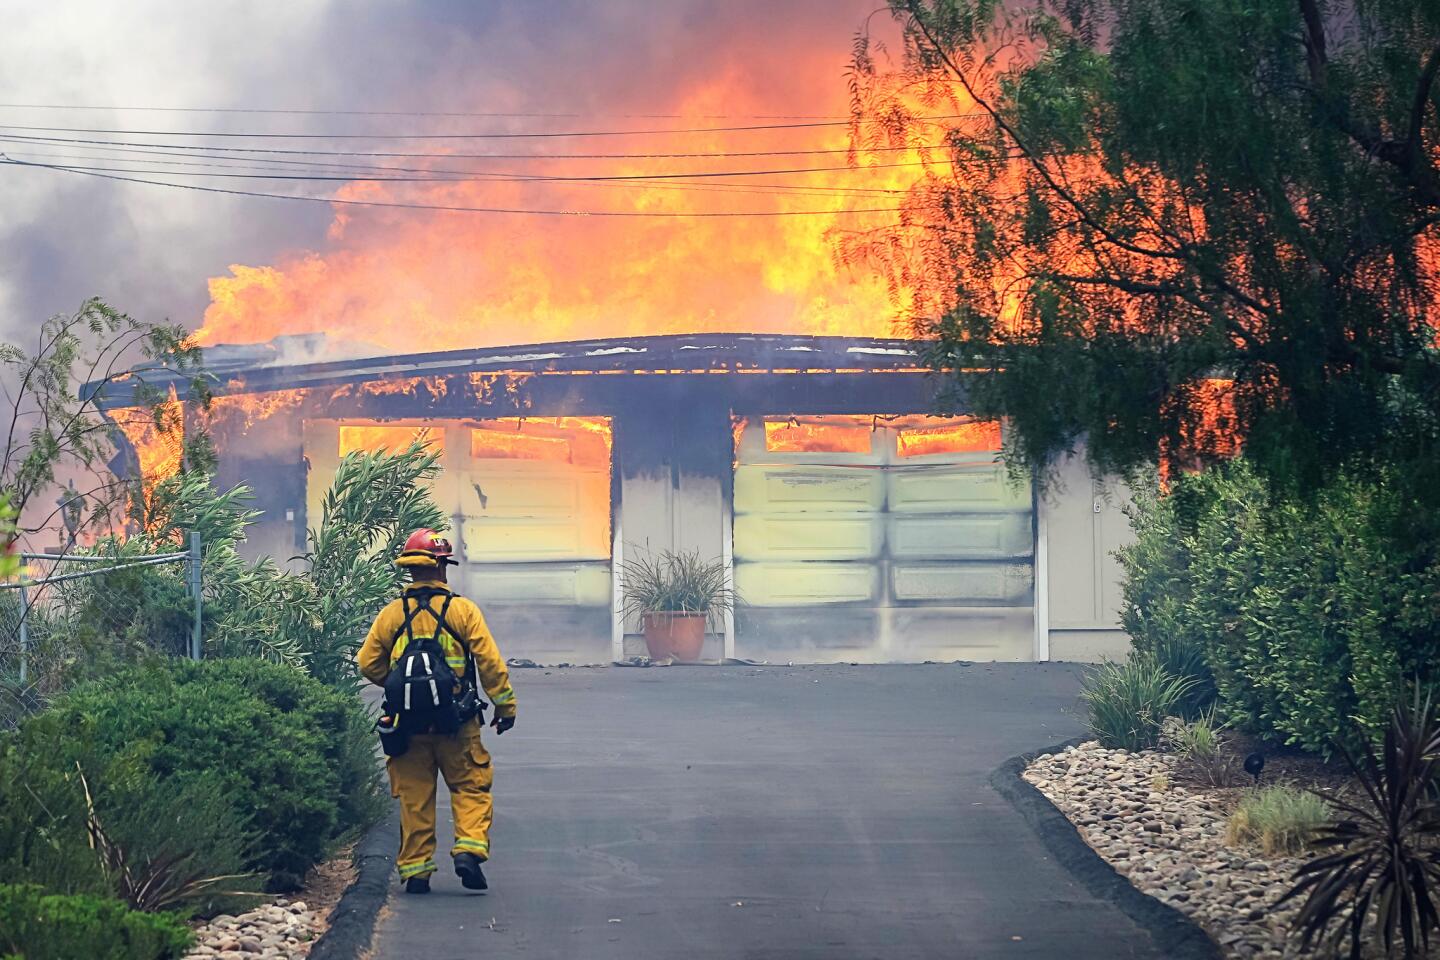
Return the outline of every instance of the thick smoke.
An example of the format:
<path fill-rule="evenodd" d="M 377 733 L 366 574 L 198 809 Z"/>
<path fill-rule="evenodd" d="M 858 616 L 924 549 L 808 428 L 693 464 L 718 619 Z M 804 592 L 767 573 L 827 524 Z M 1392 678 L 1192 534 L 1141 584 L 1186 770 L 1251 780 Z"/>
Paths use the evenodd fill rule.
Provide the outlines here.
<path fill-rule="evenodd" d="M 0 124 L 193 130 L 405 132 L 598 128 L 674 122 L 625 119 L 625 114 L 844 113 L 844 71 L 851 35 L 876 6 L 872 0 L 673 0 L 536 0 L 520 3 L 433 0 L 420 4 L 296 1 L 279 6 L 215 0 L 202 4 L 150 1 L 117 5 L 96 2 L 11 6 L 0 42 L 0 87 L 7 102 L 221 107 L 575 113 L 574 120 L 181 114 L 0 109 Z M 326 205 L 223 197 L 0 166 L 0 258 L 0 333 L 10 337 L 96 293 L 137 316 L 199 324 L 227 319 L 225 304 L 212 305 L 206 279 L 227 276 L 233 264 L 284 278 L 275 300 L 240 304 L 245 318 L 285 315 L 285 322 L 255 334 L 333 329 L 337 318 L 353 317 L 345 336 L 360 341 L 384 314 L 418 338 L 455 346 L 466 337 L 416 319 L 470 322 L 485 342 L 646 331 L 650 318 L 635 314 L 636 298 L 670 280 L 699 302 L 746 301 L 758 328 L 781 328 L 789 316 L 804 315 L 806 328 L 878 332 L 888 321 L 854 315 L 878 308 L 873 286 L 849 313 L 841 302 L 847 286 L 832 276 L 813 290 L 791 275 L 825 270 L 822 225 L 748 221 L 692 228 L 638 221 L 598 225 L 368 211 L 356 207 L 337 215 Z M 383 191 L 389 199 L 571 208 L 633 208 L 637 201 L 623 190 L 470 185 Z M 676 191 L 644 202 L 712 208 L 781 203 L 764 197 Z M 744 325 L 745 315 L 702 310 L 675 322 L 708 329 Z M 791 131 L 749 141 L 758 146 L 819 145 L 822 138 Z M 565 141 L 607 151 L 660 145 L 658 140 Z M 715 269 L 670 277 L 677 265 L 709 256 Z M 64 147 L 0 147 L 20 157 L 66 152 Z M 773 252 L 726 271 L 733 260 L 759 243 Z M 736 141 L 695 137 L 686 148 L 734 148 Z M 552 307 L 569 318 L 526 335 Z M 254 284 L 218 288 L 218 292 L 255 297 Z M 344 275 L 327 286 L 305 271 Z M 371 339 L 394 349 L 394 337 L 381 329 Z M 823 145 L 843 144 L 843 131 L 827 131 Z M 791 207 L 827 202 L 823 198 L 785 199 Z M 376 196 L 372 188 L 351 187 L 349 196 Z M 239 328 L 218 323 L 220 341 Z M 788 166 L 801 157 L 759 161 Z"/>

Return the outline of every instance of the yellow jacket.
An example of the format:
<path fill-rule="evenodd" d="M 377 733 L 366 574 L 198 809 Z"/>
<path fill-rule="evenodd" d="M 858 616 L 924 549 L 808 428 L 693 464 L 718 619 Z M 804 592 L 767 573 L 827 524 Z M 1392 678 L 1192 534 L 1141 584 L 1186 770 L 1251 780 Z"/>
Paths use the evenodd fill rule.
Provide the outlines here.
<path fill-rule="evenodd" d="M 468 599 L 455 594 L 445 615 L 446 624 L 456 639 L 467 645 L 477 666 L 480 685 L 495 707 L 496 716 L 516 716 L 516 696 L 510 684 L 507 668 L 479 607 Z M 392 666 L 403 650 L 405 616 L 401 599 L 397 598 L 381 610 L 357 654 L 357 663 L 362 674 L 374 684 L 383 686 Z M 438 625 L 435 617 L 422 609 L 412 621 L 412 632 L 416 637 L 434 634 Z M 418 590 L 432 590 L 442 593 L 454 593 L 441 583 L 407 585 L 405 592 L 410 594 Z M 458 676 L 463 676 L 467 667 L 462 654 L 450 663 Z M 440 596 L 430 602 L 437 612 L 445 598 Z M 442 633 L 442 645 L 451 638 Z"/>

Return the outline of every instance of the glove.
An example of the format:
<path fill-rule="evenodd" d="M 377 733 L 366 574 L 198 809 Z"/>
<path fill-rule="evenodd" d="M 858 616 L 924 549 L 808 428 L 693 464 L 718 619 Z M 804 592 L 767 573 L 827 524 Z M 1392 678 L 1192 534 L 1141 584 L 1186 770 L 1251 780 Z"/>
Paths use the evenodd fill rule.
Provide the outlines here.
<path fill-rule="evenodd" d="M 515 716 L 496 716 L 493 720 L 491 725 L 495 730 L 497 736 L 511 729 L 515 723 Z"/>

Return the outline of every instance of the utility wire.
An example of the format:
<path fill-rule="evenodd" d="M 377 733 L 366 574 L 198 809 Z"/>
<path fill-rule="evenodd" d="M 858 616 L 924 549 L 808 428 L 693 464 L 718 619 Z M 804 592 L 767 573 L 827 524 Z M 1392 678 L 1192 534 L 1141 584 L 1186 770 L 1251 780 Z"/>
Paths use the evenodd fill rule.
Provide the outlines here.
<path fill-rule="evenodd" d="M 372 157 L 396 159 L 512 159 L 535 160 L 593 159 L 670 159 L 823 155 L 849 154 L 849 147 L 746 151 L 649 152 L 619 153 L 544 153 L 373 152 L 238 147 L 31 136 L 5 136 L 0 132 L 0 142 L 47 144 L 52 143 L 134 148 L 153 148 L 177 151 L 198 151 L 208 153 L 252 153 L 317 156 Z M 913 146 L 875 146 L 855 149 L 860 154 L 902 152 L 918 148 Z M 925 144 L 918 149 L 946 149 L 945 144 Z"/>
<path fill-rule="evenodd" d="M 293 133 L 210 132 L 202 131 L 179 131 L 8 125 L 0 125 L 0 129 L 9 131 L 79 133 L 115 135 L 212 138 L 342 140 L 454 140 L 539 139 L 583 137 L 608 137 L 757 131 L 849 127 L 856 121 L 850 120 L 700 127 L 639 129 L 635 130 L 608 130 L 501 132 L 429 134 Z M 960 119 L 985 115 L 972 113 L 914 118 L 919 123 Z M 867 122 L 873 122 L 878 118 L 861 118 Z"/>
<path fill-rule="evenodd" d="M 841 186 L 749 183 L 736 184 L 714 181 L 700 184 L 682 183 L 632 183 L 620 180 L 613 182 L 576 181 L 576 185 L 627 187 L 648 189 L 732 192 L 766 196 L 822 196 L 831 194 L 896 196 L 905 193 L 903 189 Z M 479 171 L 433 171 L 423 168 L 353 165 L 307 164 L 301 161 L 274 161 L 268 162 L 306 167 L 318 167 L 328 173 L 335 167 L 366 171 L 371 170 L 409 172 L 476 173 L 469 178 L 434 176 L 433 181 L 513 183 L 542 186 L 547 183 L 530 176 L 516 177 L 489 174 Z M 9 151 L 0 154 L 16 159 L 37 159 L 43 163 L 55 160 L 78 160 L 98 162 L 140 163 L 137 159 L 129 157 L 104 157 L 64 154 L 19 152 Z M 228 170 L 267 171 L 267 166 L 198 161 L 170 161 L 147 158 L 146 162 L 156 165 L 213 167 Z M 122 168 L 82 167 L 91 170 L 103 169 L 113 172 L 138 173 L 157 173 L 133 166 Z M 353 181 L 366 181 L 380 178 L 352 174 L 337 179 Z M 182 171 L 164 171 L 171 175 L 200 175 Z M 79 165 L 57 164 L 66 167 Z"/>
<path fill-rule="evenodd" d="M 238 179 L 263 179 L 300 181 L 425 182 L 464 182 L 502 177 L 512 180 L 553 183 L 584 182 L 630 182 L 655 180 L 662 181 L 732 177 L 784 176 L 825 172 L 855 172 L 884 169 L 926 167 L 924 162 L 902 162 L 861 167 L 839 166 L 728 171 L 679 172 L 652 174 L 596 175 L 551 175 L 504 172 L 474 176 L 385 177 L 346 175 L 258 174 L 199 172 L 186 173 L 140 169 L 135 170 L 85 165 L 40 165 L 80 172 L 123 172 L 218 177 Z"/>
<path fill-rule="evenodd" d="M 843 115 L 825 114 L 716 114 L 706 115 L 684 114 L 598 114 L 527 112 L 444 112 L 422 111 L 382 111 L 323 109 L 246 108 L 154 106 L 107 106 L 59 104 L 0 103 L 0 109 L 28 109 L 82 111 L 109 111 L 240 114 L 323 116 L 439 117 L 488 118 L 627 119 L 740 119 L 785 120 L 845 120 Z"/>
<path fill-rule="evenodd" d="M 547 216 L 649 219 L 670 219 L 825 216 L 878 213 L 900 213 L 902 207 L 881 207 L 828 210 L 709 211 L 693 212 L 651 211 L 590 211 L 489 207 L 431 204 L 422 204 L 271 193 L 137 178 L 108 173 L 87 171 L 63 166 L 10 160 L 0 160 L 0 165 L 12 165 L 112 180 L 217 194 L 331 204 L 385 208 L 427 210 L 454 212 Z"/>

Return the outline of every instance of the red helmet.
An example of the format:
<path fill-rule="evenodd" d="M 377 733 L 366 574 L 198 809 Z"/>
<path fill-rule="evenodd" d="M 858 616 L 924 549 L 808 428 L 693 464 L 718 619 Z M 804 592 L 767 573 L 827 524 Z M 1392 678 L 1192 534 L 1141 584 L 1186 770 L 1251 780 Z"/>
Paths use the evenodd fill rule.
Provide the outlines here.
<path fill-rule="evenodd" d="M 397 561 L 397 565 L 404 567 L 435 567 L 440 565 L 458 563 L 453 558 L 453 548 L 450 542 L 432 529 L 427 528 L 416 531 L 409 536 Z"/>

